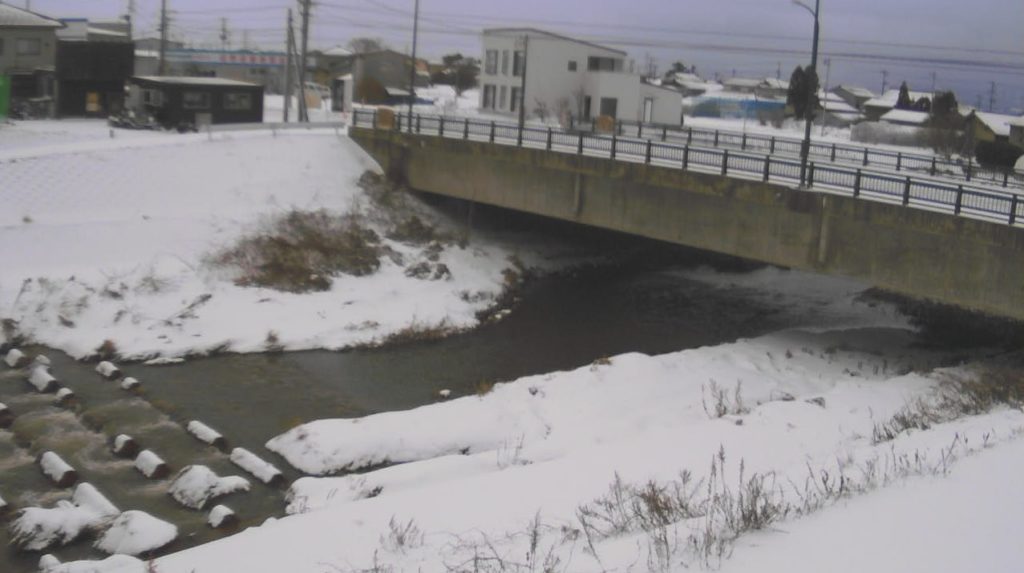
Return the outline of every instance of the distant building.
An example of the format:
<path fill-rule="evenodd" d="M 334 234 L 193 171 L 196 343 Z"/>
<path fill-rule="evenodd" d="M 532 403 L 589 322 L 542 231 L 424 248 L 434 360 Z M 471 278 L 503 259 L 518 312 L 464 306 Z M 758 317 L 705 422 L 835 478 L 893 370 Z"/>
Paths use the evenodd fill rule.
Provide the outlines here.
<path fill-rule="evenodd" d="M 352 103 L 377 105 L 382 104 L 394 104 L 407 102 L 411 95 L 410 80 L 413 62 L 411 56 L 392 50 L 380 50 L 378 51 L 346 54 L 340 51 L 333 54 L 325 53 L 318 58 L 317 64 L 319 68 L 326 69 L 331 78 L 333 106 L 336 111 L 349 110 Z M 425 60 L 416 60 L 415 87 L 426 87 L 430 85 L 428 64 Z"/>
<path fill-rule="evenodd" d="M 127 36 L 116 38 L 104 35 L 102 39 L 62 40 L 58 41 L 56 75 L 56 113 L 60 116 L 94 116 L 103 117 L 118 113 L 123 109 L 125 93 L 125 82 L 134 74 L 134 46 Z M 92 37 L 88 34 L 82 38 Z"/>
<path fill-rule="evenodd" d="M 1019 117 L 1010 122 L 1010 127 L 1009 142 L 1024 149 L 1024 117 Z"/>
<path fill-rule="evenodd" d="M 679 125 L 682 119 L 682 96 L 677 90 L 648 83 L 626 66 L 626 52 L 532 28 L 501 28 L 484 30 L 482 38 L 483 48 L 483 66 L 480 77 L 480 109 L 514 116 L 519 114 L 520 99 L 525 103 L 527 116 L 548 115 L 567 121 L 569 116 L 586 119 L 608 116 L 613 118 Z M 524 97 L 520 98 L 524 68 L 526 76 Z"/>
<path fill-rule="evenodd" d="M 126 106 L 139 118 L 151 116 L 163 126 L 172 128 L 180 126 L 199 126 L 207 124 L 238 123 L 258 123 L 263 121 L 263 103 L 264 89 L 262 85 L 228 79 L 207 77 L 137 76 L 130 79 Z"/>
<path fill-rule="evenodd" d="M 751 78 L 733 77 L 722 82 L 725 91 L 742 94 L 755 94 L 761 98 L 786 98 L 789 87 L 789 81 L 772 78 Z"/>
<path fill-rule="evenodd" d="M 974 110 L 967 117 L 967 123 L 968 131 L 973 140 L 977 142 L 983 141 L 992 142 L 1011 142 L 1011 135 L 1014 125 L 1018 125 L 1019 134 L 1019 122 L 1024 121 L 1022 117 L 984 112 Z M 1016 145 L 1021 145 L 1019 138 Z"/>
<path fill-rule="evenodd" d="M 839 85 L 831 91 L 838 96 L 849 105 L 855 109 L 863 111 L 866 102 L 876 97 L 874 93 L 865 88 L 856 86 Z"/>
<path fill-rule="evenodd" d="M 866 101 L 863 105 L 863 110 L 868 120 L 873 121 L 878 121 L 888 112 L 895 109 L 899 98 L 899 88 L 887 91 L 882 95 Z M 930 106 L 932 94 L 925 92 L 917 92 L 911 91 L 909 94 L 911 103 L 915 103 L 923 99 L 928 101 Z"/>
<path fill-rule="evenodd" d="M 166 68 L 165 75 L 174 76 L 209 77 L 228 79 L 262 85 L 268 91 L 274 93 L 283 93 L 284 89 L 287 56 L 284 52 L 249 50 L 221 50 L 187 49 L 179 43 L 169 43 L 166 53 Z M 158 74 L 159 66 L 159 40 L 154 43 L 152 39 L 144 39 L 136 42 L 136 75 L 145 76 Z"/>
<path fill-rule="evenodd" d="M 101 42 L 105 41 L 116 42 L 132 42 L 130 23 L 124 20 L 110 21 L 93 21 L 83 18 L 61 18 L 60 20 L 66 27 L 57 31 L 57 38 L 61 41 L 80 41 Z"/>
<path fill-rule="evenodd" d="M 53 98 L 55 91 L 55 80 L 57 45 L 56 31 L 64 27 L 60 21 L 6 4 L 0 3 L 0 75 L 10 76 L 12 107 L 30 102 L 37 112 L 49 115 L 54 113 Z"/>
<path fill-rule="evenodd" d="M 880 116 L 879 121 L 890 124 L 895 125 L 918 127 L 924 127 L 929 119 L 929 114 L 926 112 L 898 109 L 892 109 Z"/>
<path fill-rule="evenodd" d="M 722 85 L 715 82 L 707 82 L 695 74 L 683 72 L 669 72 L 663 79 L 662 86 L 673 88 L 680 92 L 683 97 L 691 97 L 703 95 L 711 91 L 722 90 Z"/>
<path fill-rule="evenodd" d="M 826 93 L 823 91 L 819 91 L 819 101 L 822 108 L 822 120 L 827 126 L 846 127 L 864 120 L 864 115 L 855 107 L 847 102 L 835 92 Z"/>

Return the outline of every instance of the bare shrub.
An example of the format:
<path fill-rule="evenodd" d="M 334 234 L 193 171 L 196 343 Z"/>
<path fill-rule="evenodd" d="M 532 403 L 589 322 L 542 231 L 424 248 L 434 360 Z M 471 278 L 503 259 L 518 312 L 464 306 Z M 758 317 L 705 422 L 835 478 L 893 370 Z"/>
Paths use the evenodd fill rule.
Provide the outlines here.
<path fill-rule="evenodd" d="M 293 210 L 273 221 L 258 233 L 243 238 L 234 246 L 212 257 L 210 261 L 215 265 L 234 267 L 241 272 L 235 283 L 244 286 L 258 286 L 290 292 L 324 291 L 331 287 L 331 275 L 342 273 L 359 276 L 371 274 L 379 268 L 381 251 L 379 236 L 355 215 L 334 215 L 322 210 L 308 212 Z"/>
<path fill-rule="evenodd" d="M 433 325 L 422 323 L 414 319 L 409 325 L 379 340 L 375 341 L 365 346 L 372 347 L 377 347 L 409 344 L 439 340 L 459 332 L 458 328 L 452 326 L 445 320 Z"/>
<path fill-rule="evenodd" d="M 413 215 L 396 224 L 392 230 L 388 233 L 388 237 L 395 240 L 415 244 L 422 244 L 427 243 L 439 238 L 439 234 L 434 226 L 424 222 L 418 215 Z"/>
<path fill-rule="evenodd" d="M 97 357 L 101 360 L 111 360 L 116 358 L 118 354 L 118 349 L 115 342 L 110 339 L 105 339 L 94 351 Z"/>
<path fill-rule="evenodd" d="M 750 409 L 746 405 L 742 396 L 742 381 L 738 381 L 736 386 L 731 393 L 725 388 L 720 386 L 712 378 L 707 386 L 702 386 L 702 405 L 709 418 L 721 418 L 727 415 L 743 415 L 749 413 Z M 710 394 L 710 406 L 708 399 L 705 393 Z"/>
<path fill-rule="evenodd" d="M 389 522 L 387 533 L 380 538 L 381 546 L 386 550 L 392 552 L 399 552 L 403 553 L 408 550 L 423 546 L 424 534 L 416 524 L 414 519 L 410 519 L 408 522 L 402 523 L 392 516 Z"/>

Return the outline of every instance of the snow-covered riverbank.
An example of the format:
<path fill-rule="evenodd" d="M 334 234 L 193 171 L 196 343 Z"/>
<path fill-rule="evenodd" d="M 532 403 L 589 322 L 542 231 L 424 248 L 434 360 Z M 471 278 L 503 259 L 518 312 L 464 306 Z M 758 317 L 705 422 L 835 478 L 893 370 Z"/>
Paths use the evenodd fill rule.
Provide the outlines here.
<path fill-rule="evenodd" d="M 508 258 L 515 253 L 523 264 L 547 265 L 534 248 L 517 251 L 506 242 L 476 233 L 470 242 L 421 245 L 390 238 L 378 210 L 357 183 L 362 174 L 376 165 L 348 138 L 333 131 L 183 135 L 117 131 L 117 139 L 99 137 L 108 131 L 101 122 L 41 122 L 0 130 L 0 146 L 9 156 L 0 160 L 0 237 L 3 270 L 0 274 L 0 317 L 16 321 L 20 335 L 80 357 L 91 355 L 108 339 L 123 358 L 174 357 L 217 350 L 248 352 L 275 349 L 337 348 L 379 341 L 408 328 L 460 328 L 476 325 L 478 312 L 491 306 L 506 286 L 503 271 L 514 266 Z M 327 291 L 298 294 L 235 285 L 230 271 L 206 263 L 209 256 L 232 245 L 239 237 L 261 232 L 275 218 L 293 211 L 314 212 L 322 209 L 331 215 L 356 214 L 380 237 L 380 270 L 365 276 L 339 276 Z M 413 205 L 414 212 L 452 237 L 463 231 L 457 224 Z M 411 276 L 410 268 L 425 261 L 448 269 L 444 276 Z M 57 143 L 63 129 L 74 144 Z"/>

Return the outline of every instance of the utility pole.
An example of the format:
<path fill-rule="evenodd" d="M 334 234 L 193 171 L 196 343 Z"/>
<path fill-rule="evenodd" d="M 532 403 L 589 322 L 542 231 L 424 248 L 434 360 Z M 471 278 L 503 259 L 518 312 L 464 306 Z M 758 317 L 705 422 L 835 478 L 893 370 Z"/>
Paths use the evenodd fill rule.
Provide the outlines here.
<path fill-rule="evenodd" d="M 135 17 L 136 8 L 135 4 L 135 0 L 128 0 L 125 18 L 128 26 L 128 36 L 129 40 L 134 40 L 133 31 L 133 24 Z"/>
<path fill-rule="evenodd" d="M 249 29 L 243 29 L 243 35 L 242 46 L 243 50 L 248 50 L 250 46 L 249 41 Z"/>
<path fill-rule="evenodd" d="M 805 112 L 805 128 L 803 141 L 801 147 L 801 157 L 800 184 L 801 188 L 806 187 L 809 154 L 811 142 L 811 132 L 813 117 L 813 103 L 815 98 L 814 81 L 817 77 L 817 68 L 818 48 L 820 33 L 820 0 L 815 0 L 815 5 L 813 9 L 799 0 L 793 0 L 794 4 L 801 6 L 811 13 L 814 19 L 811 66 L 807 84 L 807 108 Z"/>
<path fill-rule="evenodd" d="M 311 14 L 311 0 L 300 0 L 302 21 L 302 41 L 301 52 L 299 60 L 299 79 L 300 83 L 299 90 L 300 99 L 299 106 L 299 118 L 301 122 L 308 122 L 309 120 L 305 90 L 307 66 L 309 26 L 309 22 Z"/>
<path fill-rule="evenodd" d="M 523 38 L 523 55 L 520 68 L 521 78 L 519 109 L 519 126 L 521 130 L 525 124 L 525 109 L 526 79 L 529 35 L 527 33 Z"/>
<path fill-rule="evenodd" d="M 166 53 L 168 26 L 167 13 L 167 0 L 161 0 L 160 27 L 160 44 L 159 55 L 158 76 L 163 76 L 166 72 Z"/>
<path fill-rule="evenodd" d="M 419 0 L 415 0 L 414 11 L 414 22 L 411 55 L 411 62 L 410 77 L 408 115 L 409 119 L 407 124 L 411 129 L 413 114 L 413 107 L 415 99 L 415 81 L 417 73 L 416 66 L 418 29 L 419 5 Z"/>
<path fill-rule="evenodd" d="M 283 119 L 284 123 L 288 123 L 290 112 L 293 83 L 293 50 L 294 44 L 293 21 L 292 10 L 290 7 L 287 12 L 287 35 L 286 48 L 287 52 L 286 65 L 286 73 L 284 95 L 284 104 Z"/>
<path fill-rule="evenodd" d="M 993 112 L 996 100 L 996 84 L 994 81 L 990 83 L 989 104 L 989 112 Z"/>
<path fill-rule="evenodd" d="M 936 92 L 937 80 L 937 75 L 935 71 L 932 71 L 930 75 L 931 79 L 931 88 L 932 98 L 934 102 Z"/>
<path fill-rule="evenodd" d="M 825 134 L 826 112 L 829 93 L 830 74 L 831 66 L 831 58 L 826 56 L 823 60 L 826 67 L 826 80 L 824 86 L 824 99 L 822 106 L 821 135 L 824 136 Z"/>
<path fill-rule="evenodd" d="M 225 51 L 227 50 L 229 46 L 230 36 L 227 25 L 227 18 L 221 18 L 221 28 L 219 36 L 221 43 L 221 49 Z"/>
<path fill-rule="evenodd" d="M 882 77 L 882 84 L 881 95 L 884 95 L 886 91 L 887 87 L 887 80 L 889 72 L 887 70 L 883 70 L 881 71 Z"/>
<path fill-rule="evenodd" d="M 776 79 L 781 79 L 781 62 L 778 62 L 777 65 L 776 75 Z"/>

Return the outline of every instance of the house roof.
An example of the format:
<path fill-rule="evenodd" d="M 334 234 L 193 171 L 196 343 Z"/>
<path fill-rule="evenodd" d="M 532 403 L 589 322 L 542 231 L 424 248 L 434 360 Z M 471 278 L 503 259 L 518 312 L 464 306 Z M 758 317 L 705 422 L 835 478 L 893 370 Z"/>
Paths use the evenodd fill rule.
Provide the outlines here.
<path fill-rule="evenodd" d="M 525 27 L 519 28 L 492 28 L 483 30 L 484 36 L 537 36 L 573 42 L 579 44 L 612 52 L 625 56 L 628 54 L 624 51 L 620 50 L 587 41 L 574 38 L 534 28 Z"/>
<path fill-rule="evenodd" d="M 841 84 L 834 89 L 837 90 L 842 90 L 856 97 L 871 99 L 877 96 L 869 89 L 857 86 L 850 86 Z"/>
<path fill-rule="evenodd" d="M 724 81 L 723 84 L 728 87 L 742 87 L 755 88 L 761 86 L 762 80 L 750 78 L 733 77 L 735 78 L 730 78 Z"/>
<path fill-rule="evenodd" d="M 765 86 L 774 89 L 788 90 L 790 83 L 789 81 L 776 78 L 766 78 L 761 82 Z"/>
<path fill-rule="evenodd" d="M 19 8 L 0 2 L 0 27 L 50 28 L 57 29 L 65 26 L 62 22 L 30 11 Z"/>
<path fill-rule="evenodd" d="M 341 46 L 335 46 L 322 52 L 323 56 L 348 56 L 353 54 L 352 51 Z"/>
<path fill-rule="evenodd" d="M 922 125 L 929 119 L 929 114 L 925 112 L 897 109 L 893 109 L 880 117 L 880 121 L 891 123 Z"/>
<path fill-rule="evenodd" d="M 161 76 L 134 76 L 132 80 L 141 80 L 154 83 L 161 83 L 171 85 L 215 86 L 232 86 L 257 87 L 261 84 L 257 84 L 224 78 L 214 77 Z"/>
<path fill-rule="evenodd" d="M 996 136 L 1009 136 L 1011 122 L 1015 125 L 1022 125 L 1016 122 L 1024 120 L 1024 118 L 1013 116 L 986 112 L 974 111 L 972 115 L 992 131 Z"/>
<path fill-rule="evenodd" d="M 899 98 L 899 89 L 887 90 L 883 95 L 871 99 L 864 103 L 865 107 L 880 107 L 891 108 L 895 106 Z M 915 102 L 922 98 L 932 99 L 932 94 L 928 92 L 921 92 L 909 91 L 910 101 Z"/>

